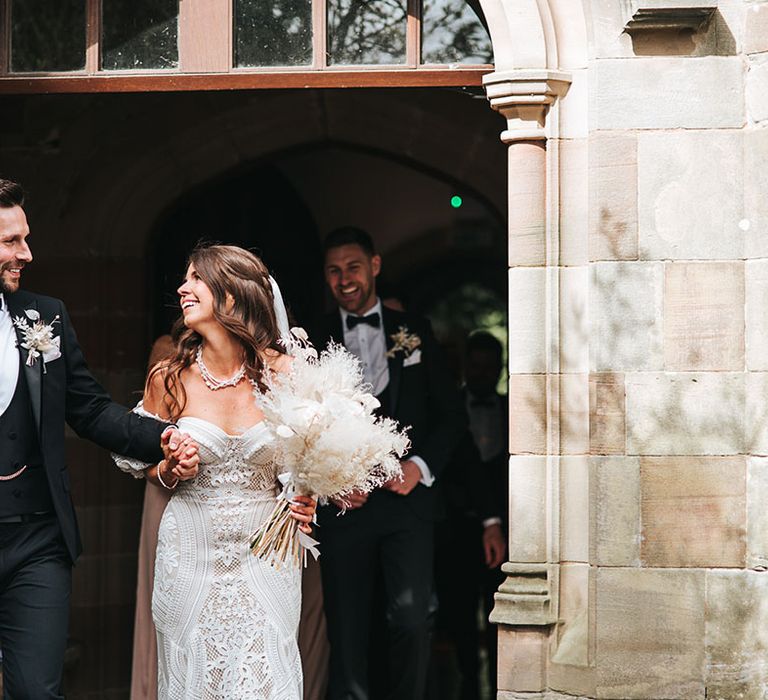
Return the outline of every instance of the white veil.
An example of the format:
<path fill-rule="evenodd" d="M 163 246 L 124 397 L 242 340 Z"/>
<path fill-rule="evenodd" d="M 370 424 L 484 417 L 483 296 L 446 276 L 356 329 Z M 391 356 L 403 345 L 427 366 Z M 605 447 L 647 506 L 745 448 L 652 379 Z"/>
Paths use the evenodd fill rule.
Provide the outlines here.
<path fill-rule="evenodd" d="M 287 345 L 291 337 L 290 326 L 284 301 L 279 287 L 275 279 L 270 274 L 269 279 L 273 294 L 274 304 L 274 308 L 280 339 Z"/>

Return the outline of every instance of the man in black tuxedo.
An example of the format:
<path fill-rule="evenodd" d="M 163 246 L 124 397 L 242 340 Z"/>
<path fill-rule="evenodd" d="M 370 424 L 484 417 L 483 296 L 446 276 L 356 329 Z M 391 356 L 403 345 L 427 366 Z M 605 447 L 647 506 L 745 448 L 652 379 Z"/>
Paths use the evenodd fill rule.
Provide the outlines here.
<path fill-rule="evenodd" d="M 403 477 L 368 495 L 357 494 L 350 497 L 346 513 L 339 517 L 339 507 L 330 504 L 319 512 L 319 534 L 322 544 L 321 564 L 329 640 L 331 646 L 329 700 L 367 700 L 369 696 L 368 657 L 371 633 L 370 624 L 378 578 L 383 579 L 389 676 L 385 696 L 394 700 L 423 699 L 429 655 L 431 602 L 433 598 L 433 525 L 437 510 L 436 479 L 449 459 L 466 424 L 458 392 L 441 363 L 435 339 L 427 319 L 383 307 L 376 293 L 376 278 L 381 268 L 381 258 L 376 254 L 369 234 L 352 227 L 334 230 L 325 241 L 325 279 L 339 307 L 325 318 L 323 327 L 313 336 L 321 347 L 331 338 L 342 343 L 361 360 L 365 376 L 381 403 L 381 412 L 407 427 L 412 446 L 402 463 Z"/>
<path fill-rule="evenodd" d="M 163 460 L 162 437 L 168 457 L 170 444 L 176 447 L 176 456 L 197 451 L 173 428 L 154 420 L 143 419 L 112 402 L 88 370 L 63 303 L 58 300 L 18 290 L 22 271 L 33 260 L 27 241 L 29 231 L 23 207 L 23 191 L 17 183 L 0 179 L 0 646 L 3 652 L 4 696 L 12 700 L 58 698 L 68 626 L 72 565 L 82 549 L 65 464 L 64 421 L 79 434 L 106 448 L 153 464 Z M 50 328 L 49 337 L 30 342 L 28 330 L 37 322 Z M 174 464 L 177 475 L 189 476 L 182 466 Z"/>

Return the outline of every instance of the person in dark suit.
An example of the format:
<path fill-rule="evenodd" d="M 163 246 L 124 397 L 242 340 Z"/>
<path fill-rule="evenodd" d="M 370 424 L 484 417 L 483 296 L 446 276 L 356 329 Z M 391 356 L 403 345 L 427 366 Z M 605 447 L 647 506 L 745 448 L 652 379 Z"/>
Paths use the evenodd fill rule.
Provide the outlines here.
<path fill-rule="evenodd" d="M 339 504 L 326 506 L 319 514 L 319 534 L 322 544 L 321 566 L 329 639 L 331 647 L 329 694 L 330 700 L 364 700 L 370 697 L 368 653 L 373 632 L 370 626 L 378 577 L 383 579 L 386 630 L 374 632 L 386 635 L 389 670 L 384 697 L 400 700 L 423 699 L 429 657 L 432 586 L 433 526 L 437 511 L 437 479 L 453 451 L 466 423 L 456 387 L 442 367 L 436 341 L 426 318 L 385 308 L 376 294 L 376 278 L 382 266 L 369 235 L 362 230 L 350 227 L 334 231 L 325 239 L 325 279 L 339 308 L 326 316 L 322 327 L 313 335 L 320 348 L 330 339 L 340 342 L 361 359 L 365 377 L 381 404 L 380 412 L 407 426 L 412 445 L 402 464 L 403 477 L 368 495 L 353 494 L 346 505 L 346 513 L 339 517 Z"/>
<path fill-rule="evenodd" d="M 33 260 L 27 241 L 29 230 L 23 208 L 23 189 L 12 181 L 0 180 L 0 646 L 3 652 L 4 693 L 7 698 L 61 698 L 60 687 L 68 624 L 72 564 L 80 553 L 81 543 L 70 493 L 70 478 L 65 464 L 64 423 L 68 423 L 77 433 L 112 451 L 162 465 L 167 479 L 192 477 L 196 467 L 196 447 L 169 424 L 141 418 L 113 402 L 89 372 L 64 305 L 60 300 L 18 290 L 23 269 Z"/>
<path fill-rule="evenodd" d="M 481 480 L 488 485 L 488 498 L 484 503 L 486 516 L 496 516 L 497 525 L 489 527 L 490 519 L 486 520 L 483 535 L 486 567 L 481 572 L 481 584 L 486 620 L 494 605 L 494 594 L 504 579 L 500 566 L 506 547 L 502 534 L 508 532 L 508 424 L 509 418 L 506 397 L 498 394 L 497 387 L 503 364 L 503 349 L 501 343 L 487 331 L 476 331 L 470 335 L 466 343 L 464 369 L 465 386 L 463 396 L 469 420 L 469 428 L 480 457 Z M 489 662 L 488 667 L 490 688 L 496 689 L 497 627 L 487 622 L 485 639 Z M 499 557 L 493 558 L 489 546 L 492 538 L 498 539 L 503 547 L 499 552 Z"/>
<path fill-rule="evenodd" d="M 500 375 L 502 352 L 500 343 L 485 331 L 472 333 L 467 342 L 463 361 L 466 383 L 461 393 L 469 419 L 469 425 L 442 477 L 447 512 L 437 531 L 435 565 L 435 575 L 439 606 L 436 629 L 438 639 L 453 648 L 460 676 L 458 700 L 477 700 L 480 696 L 480 633 L 478 611 L 481 598 L 486 615 L 488 581 L 495 580 L 507 550 L 502 525 L 506 518 L 506 491 L 499 478 L 504 472 L 506 449 L 506 421 L 505 402 L 496 392 L 496 384 Z M 430 697 L 438 697 L 441 678 L 433 668 Z M 491 667 L 496 649 L 488 649 Z M 491 675 L 490 686 L 495 688 L 495 669 Z"/>

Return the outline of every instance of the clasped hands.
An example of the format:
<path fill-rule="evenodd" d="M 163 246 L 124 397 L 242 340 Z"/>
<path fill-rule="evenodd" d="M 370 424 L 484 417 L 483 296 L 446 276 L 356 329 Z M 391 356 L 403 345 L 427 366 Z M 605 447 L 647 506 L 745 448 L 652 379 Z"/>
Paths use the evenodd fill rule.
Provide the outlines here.
<path fill-rule="evenodd" d="M 382 488 L 396 494 L 403 496 L 410 494 L 420 481 L 422 477 L 422 473 L 417 464 L 411 460 L 404 460 L 400 462 L 402 470 L 402 477 L 393 478 L 383 484 Z M 343 502 L 339 501 L 335 501 L 337 506 L 352 510 L 362 507 L 367 502 L 369 494 L 357 491 L 353 491 L 345 496 Z"/>
<path fill-rule="evenodd" d="M 161 447 L 165 458 L 158 466 L 158 474 L 163 482 L 170 487 L 178 482 L 193 479 L 197 476 L 199 462 L 198 445 L 187 433 L 183 433 L 176 427 L 165 430 L 161 437 Z"/>
<path fill-rule="evenodd" d="M 161 445 L 164 456 L 163 462 L 158 465 L 158 471 L 161 481 L 173 488 L 178 481 L 183 481 L 195 478 L 198 472 L 199 460 L 198 445 L 187 433 L 183 433 L 176 428 L 172 428 L 165 431 L 161 438 Z M 313 520 L 317 505 L 317 501 L 309 496 L 295 496 L 290 504 L 291 513 L 293 518 L 299 522 L 298 526 L 301 531 L 307 534 L 311 533 Z"/>

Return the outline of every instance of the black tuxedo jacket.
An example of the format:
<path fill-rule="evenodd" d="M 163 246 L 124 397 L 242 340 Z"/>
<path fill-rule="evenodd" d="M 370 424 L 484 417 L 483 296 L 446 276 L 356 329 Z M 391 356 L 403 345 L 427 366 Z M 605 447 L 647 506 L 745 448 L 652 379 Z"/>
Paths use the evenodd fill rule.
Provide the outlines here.
<path fill-rule="evenodd" d="M 32 367 L 26 365 L 27 351 L 19 347 L 21 357 L 19 372 L 25 372 L 42 454 L 55 510 L 70 557 L 74 562 L 81 550 L 81 543 L 70 492 L 70 483 L 65 460 L 65 422 L 69 424 L 79 436 L 86 438 L 109 450 L 150 463 L 161 461 L 160 437 L 165 425 L 157 421 L 137 416 L 124 407 L 114 403 L 89 371 L 63 303 L 59 300 L 23 291 L 4 295 L 11 316 L 26 319 L 25 311 L 31 309 L 38 312 L 42 321 L 49 324 L 58 316 L 58 321 L 53 324 L 54 334 L 60 336 L 61 357 L 46 364 L 39 357 Z M 3 434 L 0 438 L 0 451 L 8 437 Z M 17 329 L 19 346 L 22 341 L 22 332 Z"/>
<path fill-rule="evenodd" d="M 426 519 L 434 519 L 441 511 L 438 497 L 440 476 L 461 438 L 466 426 L 466 417 L 458 391 L 440 359 L 440 352 L 428 319 L 412 314 L 395 311 L 383 306 L 383 324 L 388 350 L 393 346 L 392 336 L 402 327 L 421 338 L 421 361 L 404 367 L 404 352 L 397 352 L 394 357 L 388 359 L 389 370 L 388 405 L 382 407 L 382 413 L 394 419 L 403 427 L 409 426 L 408 432 L 411 442 L 409 453 L 423 458 L 437 482 L 430 488 L 419 483 L 410 494 L 404 497 L 386 492 L 374 494 L 380 502 L 404 498 L 417 515 Z M 324 317 L 322 326 L 312 335 L 315 346 L 321 351 L 330 339 L 343 344 L 344 338 L 341 316 L 337 309 Z M 352 512 L 341 518 L 324 518 L 325 523 L 351 521 Z M 366 511 L 367 503 L 360 512 Z"/>
<path fill-rule="evenodd" d="M 470 431 L 467 429 L 448 465 L 444 479 L 446 490 L 446 501 L 449 517 L 472 517 L 484 520 L 493 517 L 500 517 L 504 523 L 507 519 L 508 478 L 507 473 L 508 455 L 506 447 L 508 443 L 508 411 L 506 397 L 494 395 L 493 400 L 498 406 L 498 418 L 502 427 L 504 449 L 484 463 Z M 467 395 L 466 389 L 461 392 L 462 403 L 466 404 Z"/>

